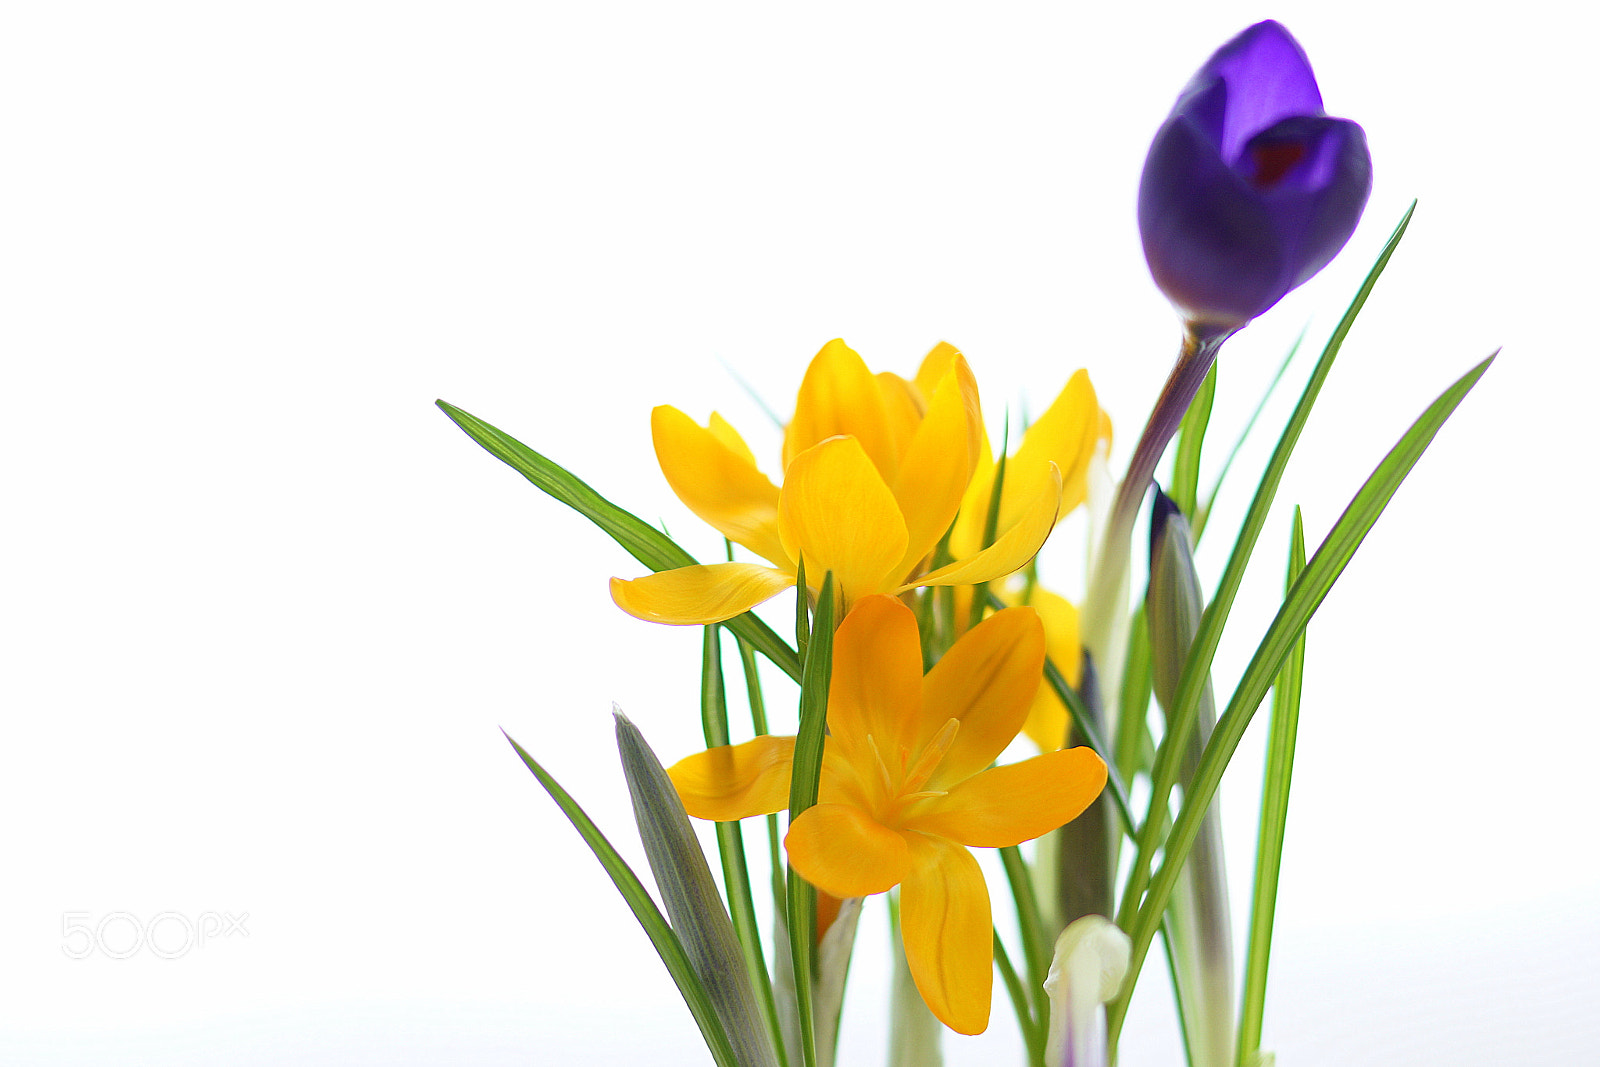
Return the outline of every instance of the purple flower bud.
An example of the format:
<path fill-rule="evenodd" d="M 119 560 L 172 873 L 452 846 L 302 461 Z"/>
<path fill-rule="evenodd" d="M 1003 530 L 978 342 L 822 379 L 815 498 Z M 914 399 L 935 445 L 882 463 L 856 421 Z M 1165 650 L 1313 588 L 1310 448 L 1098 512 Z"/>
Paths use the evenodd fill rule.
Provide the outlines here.
<path fill-rule="evenodd" d="M 1145 253 L 1155 281 L 1191 326 L 1206 332 L 1231 332 L 1257 316 L 1323 268 L 1349 240 L 1371 189 L 1371 164 L 1363 130 L 1356 123 L 1326 116 L 1314 75 L 1300 44 L 1276 21 L 1264 21 L 1249 28 L 1219 49 L 1189 83 L 1153 140 L 1141 180 L 1138 215 Z"/>

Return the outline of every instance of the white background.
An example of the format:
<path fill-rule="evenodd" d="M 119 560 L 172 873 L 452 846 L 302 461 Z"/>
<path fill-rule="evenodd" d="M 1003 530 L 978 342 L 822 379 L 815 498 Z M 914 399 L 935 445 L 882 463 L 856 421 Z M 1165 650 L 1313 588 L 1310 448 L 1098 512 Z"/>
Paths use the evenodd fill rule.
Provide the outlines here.
<path fill-rule="evenodd" d="M 771 457 L 776 440 L 725 364 L 781 409 L 819 345 L 841 335 L 875 367 L 909 373 L 935 340 L 957 343 L 976 367 L 990 418 L 1041 410 L 1075 367 L 1089 367 L 1127 454 L 1172 356 L 1177 327 L 1141 262 L 1132 203 L 1146 144 L 1180 87 L 1213 48 L 1257 18 L 1284 20 L 1316 63 L 1329 110 L 1366 126 L 1377 173 L 1367 217 L 1337 264 L 1230 343 L 1223 357 L 1218 441 L 1227 442 L 1300 326 L 1320 342 L 1412 197 L 1417 219 L 1335 369 L 1279 500 L 1303 505 L 1313 545 L 1393 440 L 1441 389 L 1497 346 L 1506 351 L 1412 475 L 1314 624 L 1265 1043 L 1287 1064 L 1581 1062 L 1600 1054 L 1600 867 L 1594 852 L 1594 327 L 1593 17 L 1560 5 L 1313 4 L 1278 4 L 357 4 L 10 4 L 0 18 L 0 321 L 4 350 L 0 789 L 0 1058 L 17 1064 L 700 1064 L 708 1061 L 685 1009 L 598 866 L 499 736 L 502 726 L 543 760 L 635 860 L 608 709 L 619 702 L 668 762 L 695 748 L 698 634 L 629 620 L 608 602 L 605 579 L 641 570 L 617 547 L 482 452 L 431 406 L 441 396 L 519 436 L 710 558 L 719 546 L 671 497 L 652 461 L 647 414 L 655 403 L 726 412 Z M 246 914 L 246 931 L 167 958 L 68 958 L 64 916 Z M 881 1063 L 882 917 L 863 922 L 843 1063 Z M 1270 615 L 1286 534 L 1279 514 L 1216 670 L 1225 691 Z M 1260 738 L 1253 730 L 1223 797 L 1240 890 L 1248 872 Z M 1177 1062 L 1159 994 L 1130 1015 L 1126 1064 Z M 1002 999 L 990 1036 L 948 1042 L 950 1063 L 1017 1062 Z M 1078 556 L 1068 528 L 1045 562 L 1070 590 Z M 1225 499 L 1224 535 L 1249 489 L 1243 477 Z M 1260 464 L 1283 403 L 1242 462 Z M 1221 535 L 1200 562 L 1219 573 Z"/>

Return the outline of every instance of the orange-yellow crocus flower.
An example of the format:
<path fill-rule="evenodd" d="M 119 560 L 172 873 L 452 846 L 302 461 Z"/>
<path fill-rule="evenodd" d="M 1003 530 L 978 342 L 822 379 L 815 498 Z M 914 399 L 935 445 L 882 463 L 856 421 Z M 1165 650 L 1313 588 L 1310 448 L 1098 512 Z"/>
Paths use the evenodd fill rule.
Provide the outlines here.
<path fill-rule="evenodd" d="M 987 1028 L 992 988 L 992 920 L 985 882 L 969 847 L 1005 847 L 1039 837 L 1079 815 L 1103 789 L 1106 764 L 1088 748 L 1059 749 L 1007 766 L 990 766 L 1021 729 L 1042 670 L 1046 638 L 1033 608 L 1010 608 L 992 616 L 958 640 L 924 677 L 914 613 L 891 596 L 863 597 L 836 631 L 819 802 L 795 818 L 784 841 L 793 868 L 822 891 L 845 899 L 901 888 L 901 929 L 910 970 L 929 1009 L 952 1030 L 973 1035 Z M 767 736 L 689 756 L 668 771 L 690 815 L 725 822 L 786 809 L 788 803 L 795 738 Z"/>
<path fill-rule="evenodd" d="M 795 584 L 801 559 L 813 592 L 831 570 L 845 611 L 862 597 L 932 585 L 972 585 L 1012 574 L 1034 556 L 1055 524 L 1060 498 L 1060 472 L 1050 468 L 1024 499 L 1017 522 L 985 550 L 959 555 L 948 565 L 927 572 L 929 556 L 954 519 L 978 461 L 981 425 L 976 383 L 963 357 L 952 349 L 945 370 L 927 398 L 894 375 L 872 375 L 854 352 L 835 340 L 814 359 L 785 438 L 785 470 L 781 490 L 760 472 L 747 445 L 727 422 L 715 414 L 704 428 L 679 410 L 665 405 L 652 412 L 652 432 L 658 459 L 671 487 L 688 508 L 728 538 L 771 563 L 731 562 L 674 569 L 632 580 L 612 579 L 613 601 L 636 618 L 671 624 L 706 624 L 729 619 Z"/>

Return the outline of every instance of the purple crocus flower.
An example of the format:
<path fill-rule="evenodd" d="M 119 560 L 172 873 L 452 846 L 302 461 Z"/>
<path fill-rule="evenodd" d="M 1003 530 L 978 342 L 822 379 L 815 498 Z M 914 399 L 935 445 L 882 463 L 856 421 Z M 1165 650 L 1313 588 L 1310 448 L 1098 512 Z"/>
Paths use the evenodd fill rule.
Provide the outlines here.
<path fill-rule="evenodd" d="M 1189 83 L 1153 140 L 1141 180 L 1138 215 L 1146 256 L 1156 282 L 1194 330 L 1204 334 L 1230 333 L 1266 310 L 1325 266 L 1350 239 L 1371 188 L 1371 162 L 1360 125 L 1325 115 L 1315 77 L 1302 47 L 1278 22 L 1266 20 L 1247 29 L 1218 50 Z"/>

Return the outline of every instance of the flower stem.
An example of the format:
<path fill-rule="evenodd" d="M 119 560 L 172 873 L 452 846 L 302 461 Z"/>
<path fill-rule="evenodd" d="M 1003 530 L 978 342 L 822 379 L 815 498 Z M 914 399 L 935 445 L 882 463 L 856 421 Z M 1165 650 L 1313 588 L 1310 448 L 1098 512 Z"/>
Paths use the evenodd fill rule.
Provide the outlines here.
<path fill-rule="evenodd" d="M 1097 551 L 1091 561 L 1091 579 L 1082 612 L 1083 641 L 1094 660 L 1102 685 L 1115 685 L 1122 675 L 1122 642 L 1117 639 L 1126 617 L 1126 598 L 1131 536 L 1144 496 L 1151 483 L 1155 469 L 1216 358 L 1223 343 L 1234 331 L 1206 332 L 1187 324 L 1177 360 L 1156 402 L 1112 505 Z M 1102 693 L 1106 706 L 1117 706 L 1117 693 Z"/>

